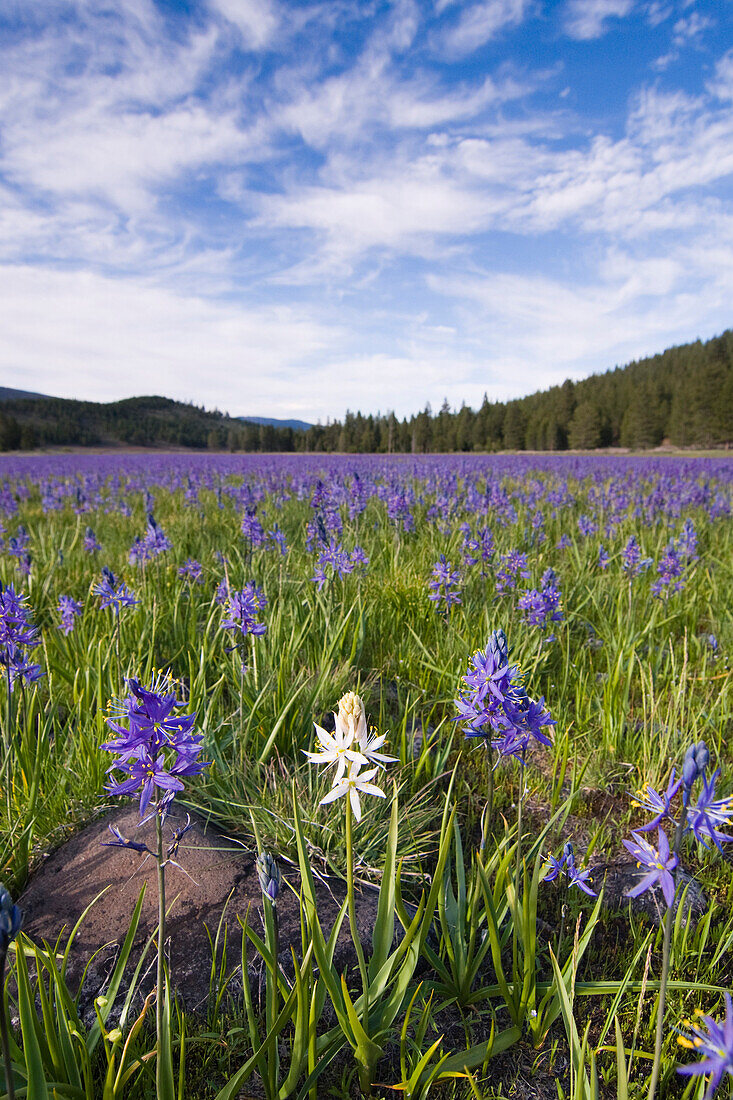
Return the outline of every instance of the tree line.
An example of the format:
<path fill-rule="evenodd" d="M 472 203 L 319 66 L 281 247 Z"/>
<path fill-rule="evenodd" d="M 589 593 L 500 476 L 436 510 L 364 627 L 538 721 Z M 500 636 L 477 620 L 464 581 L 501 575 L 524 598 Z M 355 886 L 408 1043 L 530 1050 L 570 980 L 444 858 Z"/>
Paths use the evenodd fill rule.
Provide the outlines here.
<path fill-rule="evenodd" d="M 304 431 L 272 425 L 260 425 L 163 398 L 136 398 L 104 405 L 48 398 L 5 401 L 0 408 L 0 450 L 59 445 L 78 446 L 131 445 L 253 452 L 284 452 L 411 453 L 523 450 L 555 451 L 620 446 L 645 449 L 667 441 L 676 446 L 716 447 L 733 443 L 733 329 L 713 339 L 686 344 L 576 382 L 570 381 L 510 402 L 490 402 L 486 396 L 478 411 L 465 405 L 453 411 L 446 400 L 436 414 L 428 405 L 419 413 L 400 419 L 392 412 L 377 415 L 347 411 L 343 419 L 315 425 Z"/>

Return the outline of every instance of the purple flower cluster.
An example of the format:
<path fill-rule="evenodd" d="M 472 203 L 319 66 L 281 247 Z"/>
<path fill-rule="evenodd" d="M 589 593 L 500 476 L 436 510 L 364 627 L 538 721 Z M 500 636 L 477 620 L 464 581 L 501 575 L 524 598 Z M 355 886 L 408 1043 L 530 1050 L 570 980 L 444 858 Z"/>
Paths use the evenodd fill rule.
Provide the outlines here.
<path fill-rule="evenodd" d="M 670 540 L 657 564 L 658 578 L 653 584 L 651 589 L 653 596 L 664 599 L 681 590 L 684 586 L 684 575 L 687 568 L 679 555 L 674 540 Z"/>
<path fill-rule="evenodd" d="M 449 612 L 452 606 L 461 604 L 460 592 L 461 580 L 459 572 L 453 569 L 451 563 L 447 561 L 445 555 L 441 553 L 439 561 L 434 565 L 432 572 L 432 579 L 429 583 L 430 592 L 428 598 L 435 603 L 436 610 L 441 610 L 440 604 L 444 604 L 445 611 Z"/>
<path fill-rule="evenodd" d="M 527 696 L 523 678 L 518 666 L 509 664 L 509 651 L 505 634 L 500 630 L 492 633 L 485 651 L 477 651 L 470 659 L 467 672 L 464 677 L 465 689 L 454 702 L 459 713 L 454 720 L 462 722 L 466 737 L 482 737 L 491 742 L 501 756 L 513 756 L 523 759 L 532 740 L 548 746 L 552 743 L 550 738 L 542 729 L 555 723 L 545 705 L 543 697 L 536 703 Z"/>
<path fill-rule="evenodd" d="M 100 550 L 101 550 L 101 545 L 98 541 L 94 530 L 89 526 L 87 525 L 83 541 L 83 548 L 87 553 L 92 554 Z"/>
<path fill-rule="evenodd" d="M 171 549 L 172 544 L 158 525 L 152 513 L 148 512 L 146 533 L 142 538 L 138 536 L 135 540 L 129 552 L 129 560 L 131 564 L 141 565 L 155 557 Z"/>
<path fill-rule="evenodd" d="M 631 535 L 622 551 L 622 567 L 625 573 L 631 578 L 639 575 L 647 570 L 652 563 L 652 558 L 642 558 L 641 551 L 635 536 Z"/>
<path fill-rule="evenodd" d="M 242 534 L 249 542 L 252 548 L 261 546 L 265 543 L 267 536 L 263 527 L 254 510 L 247 509 L 243 517 L 241 523 L 241 530 Z"/>
<path fill-rule="evenodd" d="M 490 562 L 494 552 L 494 538 L 491 530 L 484 526 L 479 529 L 474 537 L 472 534 L 470 524 L 466 523 L 461 526 L 464 536 L 464 542 L 462 548 L 462 553 L 465 565 L 471 567 L 481 562 L 485 565 Z"/>
<path fill-rule="evenodd" d="M 178 575 L 185 579 L 198 584 L 203 584 L 203 568 L 201 563 L 189 557 L 184 564 L 178 568 Z"/>
<path fill-rule="evenodd" d="M 676 546 L 677 552 L 682 559 L 689 563 L 698 560 L 699 556 L 698 551 L 698 537 L 692 520 L 688 518 L 684 522 L 682 530 L 677 540 Z"/>
<path fill-rule="evenodd" d="M 154 796 L 154 811 L 164 817 L 177 792 L 184 789 L 183 779 L 199 773 L 209 764 L 198 759 L 202 749 L 202 735 L 193 735 L 196 714 L 181 715 L 176 713 L 184 704 L 177 702 L 171 676 L 161 676 L 149 686 L 144 686 L 136 679 L 127 680 L 131 691 L 117 706 L 119 713 L 105 720 L 118 738 L 101 746 L 105 750 L 117 754 L 119 758 L 107 769 L 111 778 L 105 789 L 110 796 L 140 795 L 140 816 L 144 817 Z M 122 772 L 125 778 L 115 779 L 112 775 L 115 771 Z"/>
<path fill-rule="evenodd" d="M 58 629 L 62 631 L 65 635 L 69 635 L 73 631 L 75 624 L 75 619 L 82 613 L 82 606 L 71 597 L 66 595 L 60 595 L 58 602 L 58 612 L 61 620 Z"/>
<path fill-rule="evenodd" d="M 529 578 L 530 574 L 527 555 L 518 551 L 512 551 L 501 556 L 500 565 L 496 574 L 496 592 L 501 594 L 516 587 L 517 577 Z"/>
<path fill-rule="evenodd" d="M 337 576 L 341 579 L 354 571 L 357 566 L 364 568 L 368 565 L 369 559 L 361 547 L 357 545 L 351 553 L 344 550 L 343 546 L 332 540 L 320 552 L 317 565 L 311 578 L 312 582 L 316 584 L 319 592 L 329 579 L 329 574 L 325 571 L 330 568 L 330 578 L 332 579 Z"/>
<path fill-rule="evenodd" d="M 542 576 L 541 588 L 528 590 L 522 593 L 518 602 L 519 608 L 525 612 L 525 618 L 529 624 L 545 629 L 549 623 L 563 621 L 563 615 L 560 606 L 562 595 L 557 584 L 557 577 L 553 569 L 548 568 Z M 555 636 L 551 635 L 547 640 L 553 640 Z"/>
<path fill-rule="evenodd" d="M 733 796 L 717 797 L 717 783 L 721 773 L 719 768 L 708 778 L 709 754 L 706 743 L 702 741 L 687 748 L 680 779 L 673 768 L 666 790 L 662 794 L 647 784 L 636 794 L 632 804 L 653 814 L 653 820 L 632 833 L 633 841 L 622 842 L 640 867 L 646 871 L 638 885 L 628 892 L 627 897 L 637 897 L 656 884 L 660 885 L 667 905 L 672 907 L 676 886 L 673 872 L 679 863 L 678 843 L 682 835 L 691 834 L 707 849 L 710 841 L 722 852 L 722 844 L 733 841 L 733 835 L 721 831 L 719 826 L 730 826 L 733 821 Z M 667 834 L 661 826 L 666 820 L 675 830 L 675 850 L 671 849 Z M 656 848 L 642 835 L 658 827 L 658 842 Z M 703 787 L 695 802 L 691 801 L 693 789 L 699 779 Z M 678 812 L 674 810 L 674 800 L 681 791 L 681 805 Z"/>
<path fill-rule="evenodd" d="M 587 885 L 592 873 L 590 869 L 580 870 L 576 867 L 573 844 L 569 841 L 564 844 L 562 857 L 558 860 L 555 856 L 545 857 L 545 862 L 549 865 L 549 870 L 542 880 L 547 882 L 556 880 L 562 875 L 566 875 L 571 886 L 575 885 L 589 896 L 594 897 L 598 895 Z"/>
<path fill-rule="evenodd" d="M 267 605 L 267 600 L 262 590 L 253 582 L 248 582 L 240 591 L 228 591 L 225 610 L 221 625 L 222 629 L 237 631 L 244 637 L 248 635 L 260 636 L 266 633 L 267 625 L 258 619 L 260 611 Z"/>
<path fill-rule="evenodd" d="M 17 593 L 12 585 L 3 586 L 0 581 L 0 665 L 5 669 L 9 688 L 12 692 L 15 682 L 26 683 L 36 682 L 42 676 L 40 665 L 30 662 L 28 652 L 38 645 L 38 629 L 31 623 L 30 610 L 26 605 L 27 597 L 21 593 Z"/>
<path fill-rule="evenodd" d="M 697 535 L 693 523 L 687 519 L 678 538 L 670 540 L 657 564 L 658 578 L 652 586 L 652 594 L 659 598 L 666 598 L 683 589 L 688 566 L 699 559 Z"/>
<path fill-rule="evenodd" d="M 140 602 L 136 599 L 134 594 L 123 582 L 119 581 L 108 567 L 104 566 L 102 570 L 102 581 L 93 586 L 93 594 L 100 596 L 100 611 L 111 606 L 117 616 L 122 607 L 136 606 Z"/>
<path fill-rule="evenodd" d="M 730 993 L 724 993 L 726 1009 L 725 1018 L 722 1023 L 715 1021 L 711 1016 L 700 1013 L 694 1021 L 686 1020 L 686 1030 L 678 1029 L 680 1045 L 700 1055 L 701 1061 L 678 1068 L 678 1073 L 688 1076 L 699 1076 L 711 1074 L 703 1100 L 710 1100 L 721 1082 L 725 1073 L 733 1077 L 733 1004 Z"/>
<path fill-rule="evenodd" d="M 15 536 L 9 538 L 7 544 L 7 552 L 20 560 L 25 556 L 30 539 L 30 537 L 26 529 L 23 525 L 19 525 Z"/>

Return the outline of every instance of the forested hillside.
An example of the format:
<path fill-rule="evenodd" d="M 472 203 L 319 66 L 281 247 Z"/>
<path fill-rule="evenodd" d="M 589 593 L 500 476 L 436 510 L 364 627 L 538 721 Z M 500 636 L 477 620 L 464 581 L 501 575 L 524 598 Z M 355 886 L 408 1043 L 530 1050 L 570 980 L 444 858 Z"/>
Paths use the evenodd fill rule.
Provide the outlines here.
<path fill-rule="evenodd" d="M 205 448 L 209 445 L 221 450 L 227 446 L 226 418 L 219 412 L 211 412 L 162 397 L 140 397 L 107 404 L 44 397 L 7 400 L 0 405 L 0 447 L 4 450 L 62 445 L 73 446 L 136 445 L 149 447 L 162 446 Z"/>
<path fill-rule="evenodd" d="M 347 412 L 342 422 L 337 420 L 301 431 L 266 423 L 257 424 L 160 397 L 143 397 L 105 404 L 42 397 L 6 400 L 0 404 L 0 450 L 29 449 L 41 446 L 102 446 L 129 445 L 251 451 L 425 452 L 592 449 L 611 446 L 652 447 L 666 440 L 677 446 L 715 447 L 733 443 L 733 329 L 706 342 L 697 341 L 577 382 L 567 380 L 561 385 L 507 403 L 484 401 L 478 411 L 465 406 L 454 412 L 446 402 L 435 415 L 429 407 L 401 421 L 392 412 L 378 415 Z"/>
<path fill-rule="evenodd" d="M 505 403 L 491 403 L 486 398 L 478 411 L 465 407 L 452 412 L 446 402 L 436 415 L 428 407 L 408 420 L 399 421 L 391 414 L 376 417 L 347 413 L 344 421 L 311 428 L 301 442 L 314 450 L 439 452 L 481 450 L 557 450 L 623 446 L 635 448 L 655 446 L 666 440 L 678 446 L 714 447 L 733 442 L 733 331 L 729 330 L 718 337 L 670 349 L 660 354 L 577 382 L 567 381 L 559 386 Z"/>

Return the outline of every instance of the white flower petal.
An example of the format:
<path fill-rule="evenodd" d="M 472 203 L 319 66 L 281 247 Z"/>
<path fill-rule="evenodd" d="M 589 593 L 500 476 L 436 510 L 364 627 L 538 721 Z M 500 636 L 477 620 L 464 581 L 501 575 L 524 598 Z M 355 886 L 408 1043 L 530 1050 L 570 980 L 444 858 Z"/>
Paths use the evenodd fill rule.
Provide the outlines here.
<path fill-rule="evenodd" d="M 336 749 L 337 745 L 335 738 L 321 727 L 314 723 L 317 739 L 326 750 L 332 751 Z"/>
<path fill-rule="evenodd" d="M 335 784 L 331 791 L 321 799 L 319 804 L 323 805 L 331 802 L 344 795 L 349 789 L 349 784 L 340 782 Z"/>
<path fill-rule="evenodd" d="M 384 798 L 386 793 L 372 783 L 360 783 L 358 785 L 359 792 L 378 796 Z"/>

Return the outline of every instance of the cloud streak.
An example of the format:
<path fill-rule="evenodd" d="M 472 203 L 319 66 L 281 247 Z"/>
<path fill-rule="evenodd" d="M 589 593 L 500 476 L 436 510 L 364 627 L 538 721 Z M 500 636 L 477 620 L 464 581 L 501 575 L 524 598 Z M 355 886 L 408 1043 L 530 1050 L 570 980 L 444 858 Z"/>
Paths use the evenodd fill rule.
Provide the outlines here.
<path fill-rule="evenodd" d="M 55 0 L 39 9 L 0 1 L 0 266 L 4 323 L 3 384 L 76 396 L 118 397 L 156 389 L 240 412 L 325 418 L 350 408 L 394 407 L 403 414 L 447 396 L 455 404 L 529 389 L 729 325 L 733 176 L 733 54 L 720 51 L 721 15 L 713 3 L 651 5 L 640 0 L 487 0 L 465 4 L 400 0 L 388 8 L 352 0 L 327 5 L 268 0 L 198 0 L 187 15 L 151 0 L 123 0 L 108 9 L 86 0 Z M 594 71 L 609 60 L 620 86 L 598 85 Z"/>

